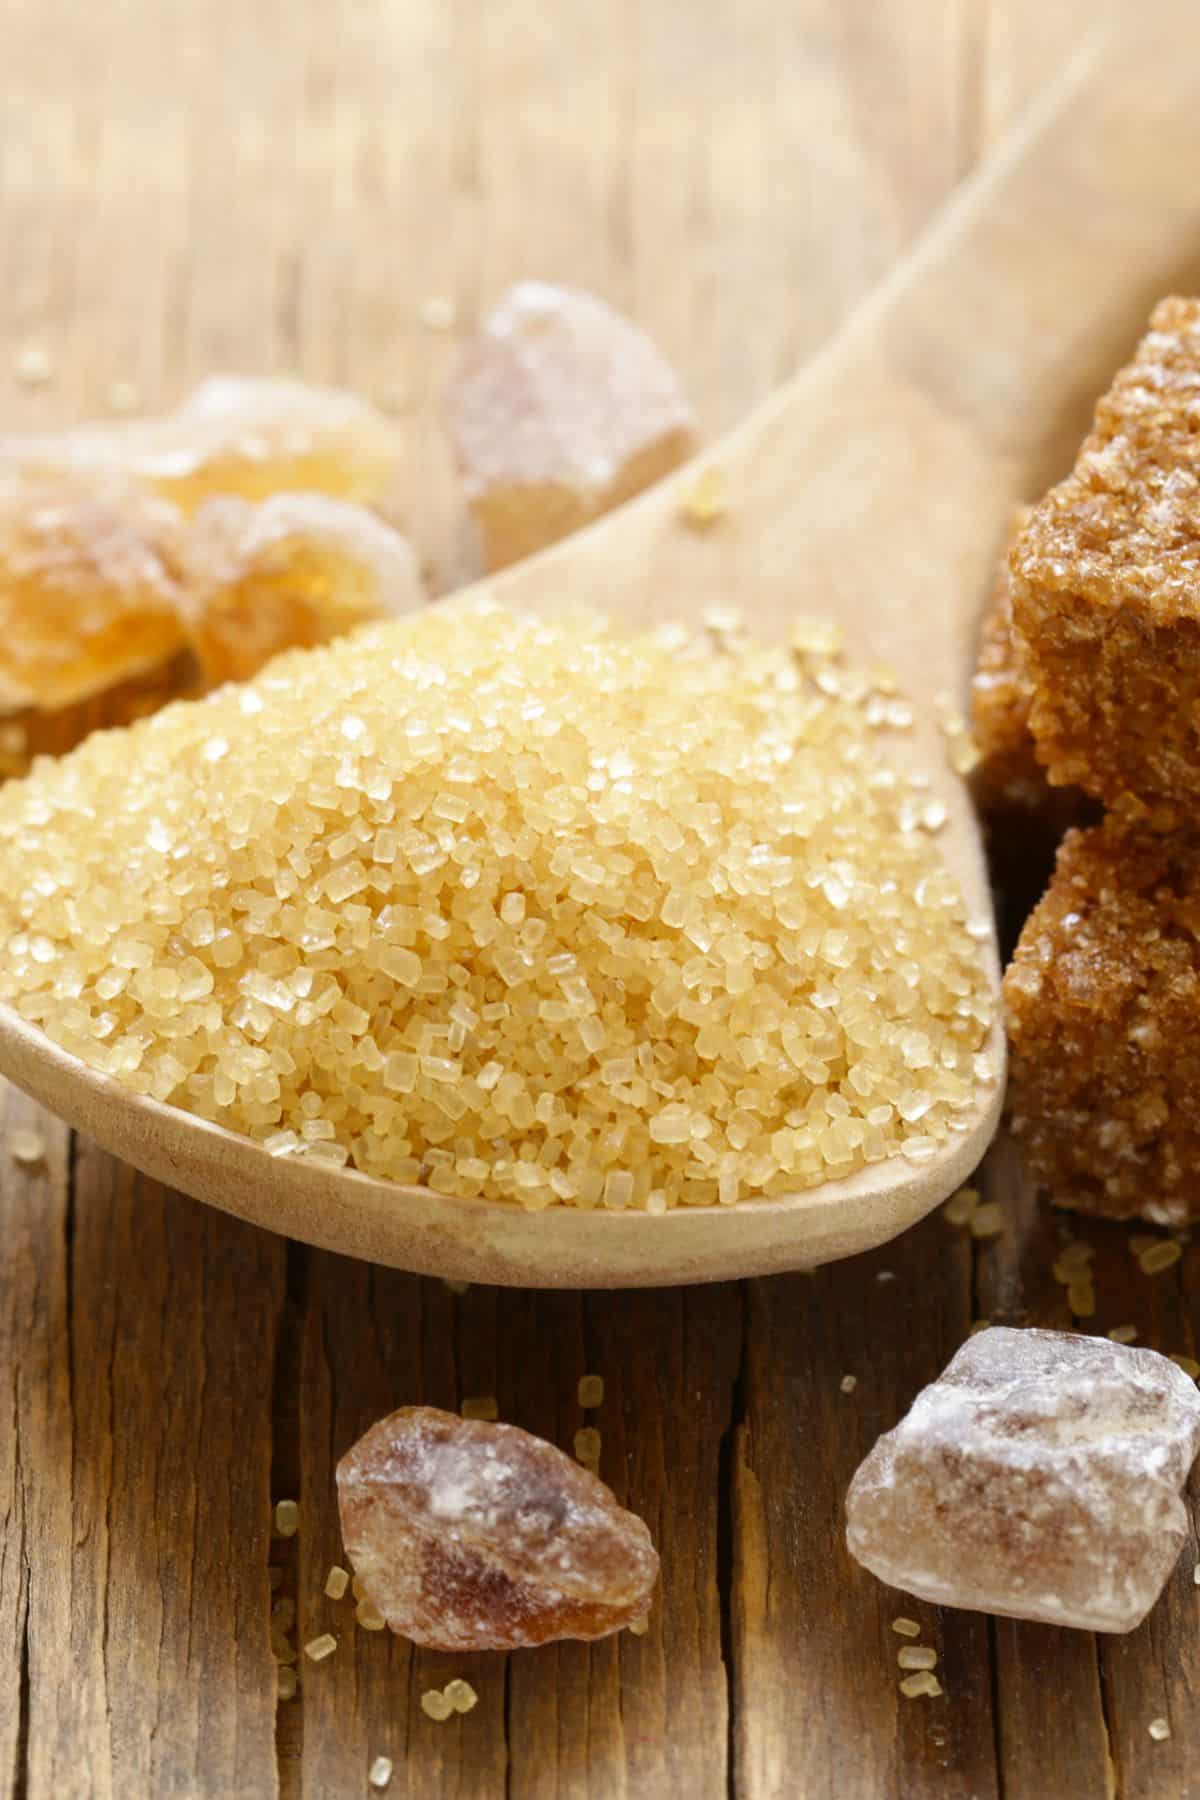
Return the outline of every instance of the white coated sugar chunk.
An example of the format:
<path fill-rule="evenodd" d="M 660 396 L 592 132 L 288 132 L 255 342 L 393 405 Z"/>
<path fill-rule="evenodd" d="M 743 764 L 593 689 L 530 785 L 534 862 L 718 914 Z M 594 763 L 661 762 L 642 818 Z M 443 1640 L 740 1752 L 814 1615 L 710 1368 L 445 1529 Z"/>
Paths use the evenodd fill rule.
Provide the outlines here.
<path fill-rule="evenodd" d="M 480 524 L 488 566 L 495 569 L 548 543 L 634 494 L 682 462 L 694 442 L 694 418 L 678 376 L 644 331 L 591 293 L 527 280 L 505 292 L 465 351 L 448 399 L 449 425 L 468 498 Z"/>
<path fill-rule="evenodd" d="M 852 1480 L 847 1500 L 847 1540 L 856 1559 L 889 1585 L 937 1603 L 1101 1631 L 1128 1632 L 1142 1621 L 1161 1591 L 1186 1537 L 1186 1518 L 1181 1492 L 1200 1445 L 1200 1394 L 1182 1371 L 1156 1352 L 1069 1333 L 992 1327 L 967 1340 L 937 1381 L 922 1391 L 901 1423 L 879 1440 Z"/>

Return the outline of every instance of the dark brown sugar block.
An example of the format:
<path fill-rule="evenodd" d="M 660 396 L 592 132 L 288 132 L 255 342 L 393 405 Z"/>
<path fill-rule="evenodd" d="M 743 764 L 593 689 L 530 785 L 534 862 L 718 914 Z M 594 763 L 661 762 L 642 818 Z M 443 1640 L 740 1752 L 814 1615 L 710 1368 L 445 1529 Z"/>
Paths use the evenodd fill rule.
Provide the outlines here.
<path fill-rule="evenodd" d="M 1185 836 L 1161 837 L 1111 819 L 1096 829 L 1068 833 L 1050 887 L 1026 923 L 1004 983 L 1010 1035 L 1009 1109 L 1029 1167 L 1052 1201 L 1086 1211 L 1179 1225 L 1200 1216 L 1200 840 Z"/>
<path fill-rule="evenodd" d="M 1077 789 L 1053 787 L 1038 757 L 1030 723 L 1032 686 L 1024 665 L 1023 649 L 1013 630 L 1010 560 L 1011 544 L 1028 522 L 1032 509 L 1025 505 L 1014 511 L 1009 540 L 999 561 L 981 621 L 977 661 L 971 689 L 972 730 L 980 759 L 972 775 L 972 789 L 979 809 L 993 830 L 1021 830 L 1033 823 L 1055 838 L 1079 819 L 1086 802 Z"/>
<path fill-rule="evenodd" d="M 1200 301 L 1172 297 L 1160 303 L 1135 354 L 1097 405 L 1093 426 L 1071 474 L 1037 505 L 1012 550 L 1012 605 L 1032 692 L 1030 723 L 1052 783 L 1078 786 L 1106 802 L 1166 825 L 1191 812 L 1200 797 Z"/>

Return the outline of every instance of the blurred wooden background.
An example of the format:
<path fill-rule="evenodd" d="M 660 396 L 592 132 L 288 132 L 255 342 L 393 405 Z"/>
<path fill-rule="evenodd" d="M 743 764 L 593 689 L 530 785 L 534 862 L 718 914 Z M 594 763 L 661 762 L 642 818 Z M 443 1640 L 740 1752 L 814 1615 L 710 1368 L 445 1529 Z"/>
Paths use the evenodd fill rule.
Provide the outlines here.
<path fill-rule="evenodd" d="M 0 1780 L 13 1796 L 357 1796 L 376 1754 L 395 1758 L 390 1794 L 418 1796 L 838 1796 L 1155 1797 L 1200 1795 L 1200 1599 L 1187 1553 L 1166 1600 L 1133 1638 L 1103 1640 L 904 1603 L 850 1565 L 841 1546 L 841 1499 L 854 1464 L 962 1339 L 973 1317 L 1070 1323 L 1049 1272 L 1055 1225 L 1032 1208 L 1001 1145 L 987 1179 L 1012 1210 L 1004 1237 L 974 1245 L 937 1218 L 878 1254 L 813 1275 L 699 1291 L 577 1297 L 446 1288 L 281 1243 L 153 1186 L 45 1119 L 46 1167 L 31 1174 L 0 1162 Z M 685 375 L 710 435 L 735 422 L 832 332 L 1067 54 L 1094 9 L 1083 0 L 563 0 L 102 0 L 0 0 L 0 408 L 5 429 L 105 412 L 115 382 L 157 407 L 212 370 L 292 370 L 361 387 L 403 418 L 407 453 L 394 503 L 442 589 L 474 572 L 474 552 L 442 435 L 438 402 L 459 337 L 509 281 L 529 274 L 591 286 L 644 323 Z M 504 1657 L 444 1658 L 362 1631 L 320 1591 L 339 1550 L 331 1469 L 357 1432 L 392 1405 L 496 1392 L 503 1416 L 569 1445 L 584 1371 L 605 1375 L 602 1473 L 648 1520 L 664 1555 L 664 1591 L 647 1636 Z M 1099 1330 L 1132 1319 L 1158 1348 L 1195 1352 L 1198 1251 L 1153 1284 L 1137 1275 L 1120 1232 L 1096 1227 Z M 300 1608 L 299 1641 L 332 1628 L 340 1648 L 277 1713 L 268 1633 L 270 1558 Z M 940 1651 L 943 1700 L 900 1699 L 890 1618 L 910 1611 Z M 419 1711 L 421 1692 L 465 1674 L 481 1697 L 468 1717 L 437 1725 Z M 303 1507 L 299 1539 L 269 1540 L 271 1499 L 294 1495 Z M 17 367 L 31 346 L 49 355 L 50 380 L 23 384 Z M 0 1101 L 0 1132 L 34 1114 L 12 1093 Z M 452 302 L 452 329 L 431 330 L 429 300 Z"/>

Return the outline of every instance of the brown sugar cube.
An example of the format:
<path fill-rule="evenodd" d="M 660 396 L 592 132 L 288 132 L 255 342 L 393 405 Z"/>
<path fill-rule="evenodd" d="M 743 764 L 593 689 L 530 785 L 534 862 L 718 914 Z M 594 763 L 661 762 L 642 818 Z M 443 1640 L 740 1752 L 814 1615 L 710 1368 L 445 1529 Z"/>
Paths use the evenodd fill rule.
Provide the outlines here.
<path fill-rule="evenodd" d="M 424 598 L 416 560 L 406 540 L 377 516 L 358 506 L 315 493 L 280 493 L 255 505 L 234 496 L 209 500 L 196 512 L 183 551 L 186 579 L 181 601 L 184 624 L 207 682 L 249 679 L 272 656 L 283 649 L 321 644 L 369 620 L 414 610 Z"/>
<path fill-rule="evenodd" d="M 183 519 L 170 503 L 118 481 L 47 480 L 0 469 L 0 708 L 11 749 L 17 747 L 16 729 L 25 714 L 69 709 L 110 687 L 160 667 L 185 648 L 178 616 Z"/>
<path fill-rule="evenodd" d="M 211 495 L 230 494 L 256 501 L 280 490 L 310 490 L 364 503 L 377 499 L 390 484 L 399 458 L 397 430 L 369 402 L 350 392 L 279 377 L 216 376 L 203 381 L 172 413 L 88 423 L 51 434 L 0 437 L 0 465 L 51 476 L 117 476 L 150 486 L 189 512 Z"/>
<path fill-rule="evenodd" d="M 556 1447 L 516 1427 L 463 1418 L 428 1407 L 411 1407 L 378 1421 L 342 1459 L 337 1468 L 339 1504 L 345 1548 L 360 1579 L 392 1629 L 427 1647 L 447 1650 L 508 1649 L 566 1638 L 595 1640 L 645 1619 L 658 1577 L 658 1558 L 644 1522 L 619 1506 L 610 1489 Z"/>
<path fill-rule="evenodd" d="M 502 297 L 464 353 L 448 398 L 448 424 L 467 495 L 481 531 L 487 568 L 495 570 L 562 537 L 642 490 L 681 463 L 695 446 L 694 418 L 679 378 L 644 332 L 593 294 L 529 280 L 513 287 Z"/>
<path fill-rule="evenodd" d="M 1102 827 L 1067 834 L 1048 890 L 1027 921 L 1004 982 L 1010 1037 L 1009 1109 L 1030 1170 L 1054 1202 L 1084 1211 L 1177 1225 L 1200 1216 L 1200 1038 L 1200 844 L 1188 837 L 1159 837 L 1109 819 Z"/>
<path fill-rule="evenodd" d="M 1111 805 L 1149 814 L 1160 828 L 1194 812 L 1200 791 L 1200 429 L 1200 301 L 1172 298 L 1156 307 L 1149 332 L 1101 401 L 1072 473 L 1037 505 L 1011 552 L 1013 620 L 1025 646 L 1025 670 L 1033 692 L 1030 721 L 1043 760 L 1055 785 L 1075 784 Z"/>
<path fill-rule="evenodd" d="M 978 808 L 993 828 L 1024 830 L 1031 822 L 1057 836 L 1079 820 L 1085 801 L 1077 789 L 1052 787 L 1038 756 L 1030 726 L 1031 686 L 1024 667 L 1022 647 L 1013 630 L 1009 558 L 1012 542 L 1028 521 L 1032 509 L 1023 506 L 1014 512 L 1008 543 L 998 565 L 981 623 L 978 654 L 971 694 L 972 733 L 980 758 L 970 780 Z"/>

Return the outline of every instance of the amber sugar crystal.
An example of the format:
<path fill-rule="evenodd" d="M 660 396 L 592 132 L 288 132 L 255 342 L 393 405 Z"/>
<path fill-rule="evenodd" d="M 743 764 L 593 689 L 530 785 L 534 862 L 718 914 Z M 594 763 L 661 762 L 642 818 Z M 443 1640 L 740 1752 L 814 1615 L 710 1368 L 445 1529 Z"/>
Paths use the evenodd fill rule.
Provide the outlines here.
<path fill-rule="evenodd" d="M 1035 508 L 1012 553 L 1014 619 L 1024 644 L 1025 674 L 1032 687 L 1031 724 L 1053 783 L 1076 784 L 1109 804 L 1148 811 L 1159 825 L 1192 818 L 1200 791 L 1200 435 L 1200 301 L 1174 298 L 1161 302 L 1134 357 L 1101 399 L 1072 473 Z"/>
<path fill-rule="evenodd" d="M 1140 1216 L 1160 1224 L 1180 1224 L 1200 1216 L 1194 1172 L 1200 1159 L 1200 1053 L 1196 1032 L 1200 996 L 1200 851 L 1188 836 L 1155 836 L 1109 820 L 1101 827 L 1065 838 L 1050 887 L 1026 923 L 1004 983 L 1010 1038 L 1009 1108 L 1031 1172 L 1056 1203 L 1116 1217 Z"/>
<path fill-rule="evenodd" d="M 466 349 L 448 399 L 448 422 L 467 495 L 480 527 L 487 566 L 496 569 L 559 538 L 644 488 L 680 463 L 694 444 L 694 418 L 678 376 L 645 333 L 593 294 L 529 280 L 506 291 Z"/>
<path fill-rule="evenodd" d="M 983 1050 L 994 1002 L 960 892 L 923 823 L 924 798 L 886 764 L 862 703 L 842 696 L 835 667 L 799 668 L 782 648 L 718 655 L 674 629 L 632 637 L 588 614 L 553 625 L 475 599 L 365 629 L 325 649 L 278 658 L 253 684 L 172 706 L 125 733 L 104 734 L 0 793 L 0 996 L 76 1056 L 134 1089 L 256 1137 L 275 1155 L 317 1158 L 450 1193 L 545 1206 L 666 1207 L 793 1192 L 900 1153 L 921 1162 L 967 1122 L 995 1069 Z"/>
<path fill-rule="evenodd" d="M 257 504 L 233 497 L 210 499 L 200 507 L 186 539 L 183 618 L 207 682 L 249 679 L 273 655 L 285 649 L 323 643 L 370 619 L 405 613 L 422 602 L 423 594 L 415 556 L 405 539 L 375 515 L 358 506 L 314 493 L 279 493 Z"/>
<path fill-rule="evenodd" d="M 658 1577 L 659 1561 L 644 1523 L 619 1505 L 609 1488 L 554 1446 L 513 1426 L 466 1420 L 428 1407 L 412 1407 L 377 1422 L 344 1456 L 336 1469 L 343 1539 L 355 1569 L 392 1629 L 427 1647 L 447 1650 L 510 1649 L 564 1638 L 597 1639 L 645 1618 Z M 468 1709 L 446 1688 L 447 1708 Z"/>
<path fill-rule="evenodd" d="M 122 481 L 52 481 L 0 469 L 0 715 L 20 714 L 27 709 L 58 711 L 86 700 L 97 691 L 162 664 L 185 647 L 178 613 L 183 522 L 175 507 Z"/>
<path fill-rule="evenodd" d="M 110 475 L 146 484 L 190 511 L 211 495 L 235 495 L 256 501 L 280 490 L 311 490 L 365 503 L 379 498 L 391 482 L 399 456 L 397 431 L 369 402 L 350 392 L 279 377 L 216 376 L 203 381 L 173 412 L 160 416 L 105 420 L 39 436 L 0 436 L 0 465 L 52 477 Z"/>

